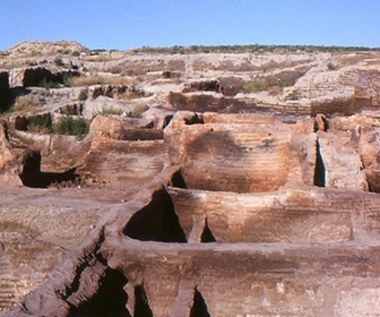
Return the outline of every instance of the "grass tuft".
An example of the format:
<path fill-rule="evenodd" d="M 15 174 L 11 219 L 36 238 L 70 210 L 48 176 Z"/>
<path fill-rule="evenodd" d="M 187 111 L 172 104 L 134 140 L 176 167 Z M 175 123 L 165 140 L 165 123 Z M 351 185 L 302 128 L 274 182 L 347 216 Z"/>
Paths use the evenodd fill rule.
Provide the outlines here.
<path fill-rule="evenodd" d="M 63 116 L 53 127 L 53 133 L 64 135 L 70 135 L 78 137 L 76 138 L 82 139 L 86 136 L 89 131 L 89 121 L 81 117 L 75 118 L 71 116 Z"/>

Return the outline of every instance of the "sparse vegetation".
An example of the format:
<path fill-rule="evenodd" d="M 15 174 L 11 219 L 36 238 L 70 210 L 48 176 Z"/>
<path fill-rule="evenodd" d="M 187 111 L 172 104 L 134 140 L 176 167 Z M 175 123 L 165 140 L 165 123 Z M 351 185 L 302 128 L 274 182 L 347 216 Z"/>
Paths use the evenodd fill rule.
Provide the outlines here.
<path fill-rule="evenodd" d="M 90 75 L 88 76 L 84 76 L 74 77 L 68 78 L 67 82 L 67 86 L 74 87 L 88 86 L 101 84 L 105 84 L 106 82 L 105 77 L 97 75 Z"/>
<path fill-rule="evenodd" d="M 62 79 L 62 83 L 64 87 L 71 87 L 71 83 L 72 79 L 77 77 L 78 76 L 74 76 L 70 74 L 65 73 L 67 74 L 64 74 Z"/>
<path fill-rule="evenodd" d="M 127 111 L 129 112 L 125 112 L 124 115 L 125 116 L 129 118 L 140 118 L 142 117 L 141 113 L 133 111 Z"/>
<path fill-rule="evenodd" d="M 9 55 L 9 52 L 5 51 L 0 51 L 0 58 L 1 58 L 5 57 Z"/>
<path fill-rule="evenodd" d="M 80 139 L 83 139 L 87 134 L 89 130 L 89 121 L 83 118 L 84 117 L 79 117 L 75 118 L 71 116 L 63 116 L 54 126 L 53 124 L 52 132 L 57 134 L 66 135 L 71 135 L 75 136 Z"/>
<path fill-rule="evenodd" d="M 100 110 L 99 114 L 104 116 L 115 115 L 120 115 L 124 112 L 123 111 L 122 109 L 111 106 L 103 106 L 101 112 Z"/>
<path fill-rule="evenodd" d="M 88 76 L 71 77 L 67 78 L 66 82 L 64 84 L 65 86 L 72 87 L 79 87 L 95 85 L 104 85 L 108 84 L 119 85 L 126 85 L 131 84 L 131 80 L 130 78 L 115 76 L 116 77 L 111 76 L 91 75 L 86 75 Z"/>
<path fill-rule="evenodd" d="M 11 111 L 22 112 L 26 112 L 35 111 L 39 106 L 37 102 L 31 97 L 33 96 L 24 95 L 26 96 L 20 96 L 16 99 L 15 103 L 11 109 Z"/>
<path fill-rule="evenodd" d="M 139 118 L 141 118 L 142 113 L 149 109 L 149 107 L 145 104 L 141 103 L 134 105 L 134 109 L 127 114 L 128 117 Z"/>
<path fill-rule="evenodd" d="M 78 51 L 73 51 L 72 54 L 73 57 L 79 57 L 80 56 L 80 52 Z"/>
<path fill-rule="evenodd" d="M 265 45 L 253 44 L 251 45 L 226 45 L 210 46 L 194 45 L 186 47 L 184 46 L 160 47 L 154 47 L 144 46 L 138 49 L 133 50 L 133 52 L 156 53 L 178 54 L 199 53 L 229 53 L 250 52 L 254 53 L 259 52 L 294 52 L 298 51 L 307 52 L 340 52 L 363 51 L 379 51 L 380 48 L 374 48 L 358 46 L 326 46 L 304 45 Z"/>
<path fill-rule="evenodd" d="M 50 115 L 44 114 L 46 115 L 39 115 L 28 118 L 28 123 L 27 127 L 28 131 L 36 133 L 41 133 L 46 134 L 51 133 L 52 124 L 52 120 Z"/>
<path fill-rule="evenodd" d="M 57 81 L 53 81 L 46 79 L 48 78 L 43 78 L 43 80 L 39 82 L 38 86 L 41 87 L 48 89 L 53 88 L 59 88 L 60 86 L 60 85 Z"/>
<path fill-rule="evenodd" d="M 240 88 L 241 92 L 246 93 L 254 93 L 263 91 L 267 90 L 269 86 L 267 81 L 263 79 L 255 79 L 257 80 L 247 81 L 242 81 L 240 84 Z"/>
<path fill-rule="evenodd" d="M 108 69 L 109 72 L 113 74 L 120 74 L 124 71 L 124 67 L 121 65 L 115 65 Z"/>
<path fill-rule="evenodd" d="M 121 57 L 117 54 L 113 54 L 115 53 L 115 51 L 99 50 L 93 50 L 81 58 L 83 61 L 92 62 L 105 62 L 119 60 L 120 58 Z"/>

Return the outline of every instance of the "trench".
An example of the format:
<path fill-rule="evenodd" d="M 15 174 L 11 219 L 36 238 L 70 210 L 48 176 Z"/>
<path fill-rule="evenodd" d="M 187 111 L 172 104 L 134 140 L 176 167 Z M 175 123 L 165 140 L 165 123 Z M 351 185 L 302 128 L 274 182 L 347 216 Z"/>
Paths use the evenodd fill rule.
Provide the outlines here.
<path fill-rule="evenodd" d="M 41 172 L 41 154 L 38 152 L 32 152 L 27 158 L 24 164 L 22 172 L 19 176 L 24 186 L 34 188 L 47 188 L 54 184 L 67 183 L 71 183 L 77 181 L 78 179 L 75 168 L 74 168 L 62 173 Z"/>
<path fill-rule="evenodd" d="M 96 317 L 132 317 L 126 306 L 128 298 L 123 288 L 127 283 L 128 281 L 121 272 L 108 268 L 104 277 L 100 282 L 100 287 L 98 291 L 94 296 L 77 308 L 73 309 L 69 314 L 70 317 L 85 317 L 89 316 Z"/>
<path fill-rule="evenodd" d="M 314 185 L 318 187 L 326 187 L 326 170 L 322 155 L 321 153 L 320 146 L 318 139 L 317 138 L 316 145 L 316 158 L 314 174 Z"/>
<path fill-rule="evenodd" d="M 210 317 L 206 303 L 201 293 L 196 289 L 195 288 L 193 303 L 193 305 L 190 312 L 190 317 Z"/>
<path fill-rule="evenodd" d="M 170 196 L 164 188 L 155 192 L 150 203 L 133 215 L 125 227 L 123 233 L 131 238 L 143 241 L 177 242 L 187 242 L 183 229 L 180 225 L 179 220 L 174 210 L 174 206 Z"/>

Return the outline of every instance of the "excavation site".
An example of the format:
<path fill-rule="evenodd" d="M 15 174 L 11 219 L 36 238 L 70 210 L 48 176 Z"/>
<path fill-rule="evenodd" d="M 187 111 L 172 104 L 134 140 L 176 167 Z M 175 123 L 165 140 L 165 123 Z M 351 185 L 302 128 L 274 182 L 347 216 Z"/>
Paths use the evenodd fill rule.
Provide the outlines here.
<path fill-rule="evenodd" d="M 20 43 L 0 55 L 0 316 L 115 317 L 315 317 L 345 317 L 380 316 L 380 51 L 323 47 L 247 46 L 204 48 L 200 47 L 156 49 L 145 48 L 127 51 L 109 50 L 91 50 L 74 41 L 47 42 L 32 41 Z"/>

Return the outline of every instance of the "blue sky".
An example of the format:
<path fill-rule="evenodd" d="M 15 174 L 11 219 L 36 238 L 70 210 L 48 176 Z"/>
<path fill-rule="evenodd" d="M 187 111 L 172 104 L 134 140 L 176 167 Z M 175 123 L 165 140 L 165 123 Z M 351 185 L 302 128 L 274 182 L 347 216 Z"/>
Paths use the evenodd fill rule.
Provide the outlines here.
<path fill-rule="evenodd" d="M 291 44 L 357 46 L 380 47 L 380 1 L 376 0 L 123 0 L 93 0 L 89 1 L 75 0 L 1 0 L 0 13 L 0 50 L 4 50 L 20 42 L 27 40 L 56 40 L 69 39 L 76 40 L 90 48 L 121 49 L 129 49 L 143 46 L 204 45 L 256 44 Z"/>

